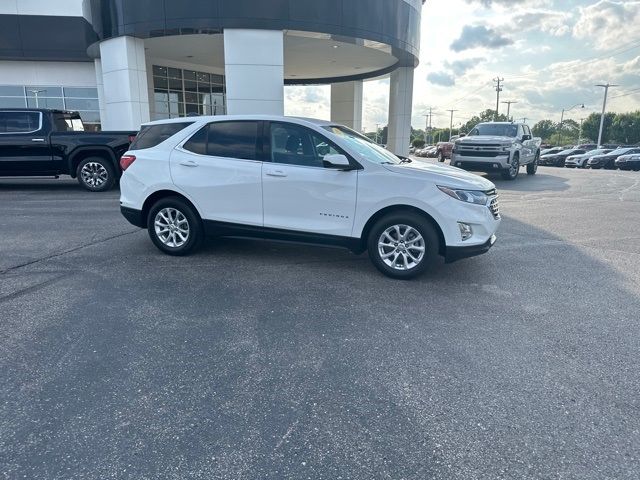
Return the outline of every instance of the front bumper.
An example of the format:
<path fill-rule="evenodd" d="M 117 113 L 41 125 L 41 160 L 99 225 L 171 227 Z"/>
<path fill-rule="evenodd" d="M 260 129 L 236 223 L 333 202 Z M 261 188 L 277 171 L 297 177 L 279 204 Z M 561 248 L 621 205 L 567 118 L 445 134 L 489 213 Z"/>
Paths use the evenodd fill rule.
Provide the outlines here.
<path fill-rule="evenodd" d="M 491 172 L 504 170 L 510 168 L 510 156 L 506 154 L 494 157 L 481 157 L 465 156 L 454 154 L 451 160 L 450 165 L 466 170 L 486 172 Z"/>
<path fill-rule="evenodd" d="M 143 217 L 142 211 L 122 206 L 120 208 L 122 214 L 129 223 L 140 228 L 146 228 L 146 221 Z"/>
<path fill-rule="evenodd" d="M 495 243 L 497 239 L 495 235 L 492 235 L 484 244 L 467 246 L 447 246 L 446 250 L 445 259 L 445 263 L 452 263 L 461 259 L 477 256 L 488 252 Z"/>

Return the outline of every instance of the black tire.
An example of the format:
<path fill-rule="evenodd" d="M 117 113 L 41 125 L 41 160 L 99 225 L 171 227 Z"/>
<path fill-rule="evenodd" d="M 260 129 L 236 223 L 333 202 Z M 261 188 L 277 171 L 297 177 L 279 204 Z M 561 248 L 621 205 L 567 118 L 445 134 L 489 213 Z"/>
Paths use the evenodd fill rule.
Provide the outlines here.
<path fill-rule="evenodd" d="M 503 170 L 501 174 L 503 179 L 508 180 L 515 180 L 518 176 L 520 167 L 519 156 L 517 153 L 511 161 L 511 168 L 507 169 L 508 170 Z"/>
<path fill-rule="evenodd" d="M 526 166 L 526 171 L 528 175 L 535 175 L 537 172 L 539 158 L 539 154 L 536 154 L 534 161 Z"/>
<path fill-rule="evenodd" d="M 445 157 L 442 151 L 441 150 L 438 154 L 438 162 L 442 163 L 445 162 Z"/>
<path fill-rule="evenodd" d="M 102 157 L 89 157 L 82 160 L 78 165 L 76 172 L 76 176 L 79 183 L 82 187 L 89 191 L 96 192 L 102 192 L 110 190 L 116 184 L 116 171 L 112 163 L 109 159 Z"/>
<path fill-rule="evenodd" d="M 152 206 L 147 217 L 147 227 L 150 238 L 156 247 L 164 253 L 176 256 L 182 256 L 187 255 L 193 252 L 201 245 L 204 235 L 201 219 L 196 211 L 189 204 L 179 197 L 167 197 L 159 200 Z M 180 214 L 169 215 L 168 218 L 174 221 L 165 222 L 168 224 L 173 223 L 174 227 L 171 229 L 176 236 L 173 237 L 178 243 L 184 240 L 177 235 L 184 235 L 184 225 L 183 220 L 187 222 L 187 229 L 188 233 L 185 242 L 179 245 L 170 245 L 171 241 L 163 241 L 161 238 L 161 226 L 156 230 L 156 218 L 161 211 L 169 209 Z M 183 225 L 181 230 L 178 224 Z M 166 211 L 164 218 L 167 218 Z M 180 233 L 175 232 L 179 229 Z"/>
<path fill-rule="evenodd" d="M 386 276 L 396 279 L 411 279 L 423 274 L 433 263 L 440 249 L 439 237 L 429 220 L 419 214 L 411 212 L 389 213 L 377 221 L 370 231 L 367 240 L 367 244 L 369 256 L 375 267 Z M 382 257 L 379 241 L 387 229 L 392 228 L 396 225 L 410 227 L 421 235 L 423 240 L 421 246 L 419 241 L 411 245 L 424 248 L 423 256 L 416 262 L 409 260 L 413 265 L 408 269 L 401 269 L 388 265 Z M 418 238 L 406 229 L 399 231 L 404 234 L 409 234 L 407 240 L 402 241 L 403 245 L 394 245 L 390 243 L 388 247 L 382 247 L 382 251 L 387 253 L 394 252 L 393 247 L 397 248 L 396 263 L 400 264 L 400 258 L 402 254 L 406 260 L 409 254 L 402 252 L 413 251 L 413 255 L 420 255 L 416 251 L 406 246 L 403 241 Z M 391 237 L 396 238 L 394 232 Z M 393 259 L 389 259 L 390 263 L 393 263 Z"/>

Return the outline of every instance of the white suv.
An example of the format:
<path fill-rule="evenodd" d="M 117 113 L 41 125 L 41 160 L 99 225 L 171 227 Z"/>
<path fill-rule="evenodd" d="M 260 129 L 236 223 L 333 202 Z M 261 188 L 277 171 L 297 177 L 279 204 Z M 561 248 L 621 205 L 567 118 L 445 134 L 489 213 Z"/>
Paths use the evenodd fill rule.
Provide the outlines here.
<path fill-rule="evenodd" d="M 456 168 L 399 158 L 348 128 L 325 121 L 273 116 L 216 116 L 165 120 L 144 125 L 129 151 L 122 158 L 121 211 L 130 223 L 148 230 L 152 241 L 163 252 L 173 255 L 184 255 L 194 250 L 206 236 L 258 237 L 346 247 L 359 254 L 367 250 L 374 265 L 383 273 L 394 278 L 411 278 L 423 272 L 437 255 L 443 255 L 448 262 L 487 252 L 494 243 L 500 217 L 495 186 L 488 180 Z"/>

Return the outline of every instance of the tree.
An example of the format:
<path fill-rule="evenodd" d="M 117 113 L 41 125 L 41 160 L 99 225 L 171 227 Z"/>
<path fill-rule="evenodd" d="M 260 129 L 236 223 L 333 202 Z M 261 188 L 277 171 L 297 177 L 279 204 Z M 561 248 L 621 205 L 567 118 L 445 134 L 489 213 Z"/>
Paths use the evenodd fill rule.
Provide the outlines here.
<path fill-rule="evenodd" d="M 583 130 L 583 137 L 590 138 L 597 142 L 599 131 L 601 114 L 593 113 L 587 117 L 583 123 L 582 132 Z M 610 139 L 610 134 L 611 126 L 616 115 L 611 112 L 605 114 L 604 128 L 603 129 L 602 143 L 608 143 L 613 139 Z"/>
<path fill-rule="evenodd" d="M 640 111 L 621 114 L 616 115 L 611 124 L 611 139 L 614 143 L 629 144 L 635 144 L 640 142 Z"/>
<path fill-rule="evenodd" d="M 479 123 L 486 122 L 490 122 L 494 121 L 496 111 L 491 109 L 487 109 L 478 116 L 474 116 L 463 125 L 460 130 L 461 132 L 468 133 L 472 129 Z M 504 122 L 509 121 L 506 115 L 502 114 L 499 114 L 497 120 L 497 121 Z"/>
<path fill-rule="evenodd" d="M 412 146 L 416 148 L 422 148 L 425 146 L 425 142 L 424 138 L 415 138 L 412 142 Z"/>
<path fill-rule="evenodd" d="M 555 123 L 551 120 L 546 119 L 538 122 L 533 126 L 532 132 L 534 136 L 543 138 L 542 139 L 544 143 L 551 141 L 552 137 L 557 133 L 557 127 Z"/>

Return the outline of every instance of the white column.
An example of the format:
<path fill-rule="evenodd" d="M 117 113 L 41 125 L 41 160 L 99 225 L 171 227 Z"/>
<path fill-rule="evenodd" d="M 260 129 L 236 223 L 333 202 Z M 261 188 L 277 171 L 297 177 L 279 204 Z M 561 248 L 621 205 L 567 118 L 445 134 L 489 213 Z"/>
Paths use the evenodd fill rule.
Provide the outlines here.
<path fill-rule="evenodd" d="M 389 116 L 388 135 L 387 148 L 394 153 L 401 155 L 408 155 L 410 143 L 414 71 L 413 67 L 403 67 L 392 72 L 390 83 Z"/>
<path fill-rule="evenodd" d="M 96 85 L 98 94 L 100 117 L 101 121 L 101 125 L 103 125 L 106 118 L 106 113 L 104 93 L 104 87 L 102 65 L 101 60 L 98 58 L 94 60 L 96 80 Z"/>
<path fill-rule="evenodd" d="M 133 37 L 125 36 L 103 41 L 100 46 L 103 88 L 104 118 L 102 118 L 102 130 L 138 130 L 141 124 L 149 121 L 149 97 L 148 93 L 144 41 Z"/>
<path fill-rule="evenodd" d="M 363 98 L 363 81 L 350 81 L 352 82 L 336 83 L 331 85 L 331 121 L 347 126 L 358 132 L 362 132 Z"/>
<path fill-rule="evenodd" d="M 240 29 L 224 29 L 225 74 L 227 110 L 227 114 L 261 114 L 284 115 L 284 36 L 283 31 Z"/>

